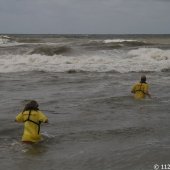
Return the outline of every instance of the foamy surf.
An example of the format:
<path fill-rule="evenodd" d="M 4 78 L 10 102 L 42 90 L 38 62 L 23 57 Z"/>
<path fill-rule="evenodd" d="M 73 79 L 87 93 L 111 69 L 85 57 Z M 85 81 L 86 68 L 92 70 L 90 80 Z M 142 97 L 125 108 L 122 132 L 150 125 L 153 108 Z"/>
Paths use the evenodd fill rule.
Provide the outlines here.
<path fill-rule="evenodd" d="M 95 53 L 84 54 L 77 56 L 72 56 L 56 55 L 50 56 L 37 54 L 27 55 L 0 55 L 0 72 L 3 73 L 13 72 L 32 71 L 58 72 L 67 72 L 70 70 L 90 72 L 108 72 L 113 71 L 122 73 L 135 72 L 145 71 L 151 72 L 155 72 L 165 70 L 169 70 L 170 66 L 170 50 L 163 50 L 156 48 L 140 48 L 138 49 L 130 50 L 126 53 L 123 51 L 111 50 L 113 51 L 102 51 Z"/>
<path fill-rule="evenodd" d="M 107 39 L 102 42 L 107 43 L 116 43 L 129 42 L 138 42 L 140 41 L 129 39 Z"/>
<path fill-rule="evenodd" d="M 5 35 L 0 35 L 0 46 L 2 44 L 6 44 L 10 41 L 10 37 Z"/>

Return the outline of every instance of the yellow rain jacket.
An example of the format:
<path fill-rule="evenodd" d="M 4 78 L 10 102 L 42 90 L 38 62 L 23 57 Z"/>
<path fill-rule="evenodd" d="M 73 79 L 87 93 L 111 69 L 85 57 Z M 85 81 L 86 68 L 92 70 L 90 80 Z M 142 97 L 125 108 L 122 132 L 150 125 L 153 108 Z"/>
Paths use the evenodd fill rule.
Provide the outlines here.
<path fill-rule="evenodd" d="M 137 99 L 142 99 L 146 97 L 146 94 L 148 94 L 149 85 L 146 83 L 136 83 L 132 88 L 132 93 L 134 93 L 134 97 Z"/>
<path fill-rule="evenodd" d="M 41 122 L 45 122 L 44 123 L 48 121 L 47 117 L 40 111 L 30 110 L 32 111 L 26 111 L 19 113 L 16 117 L 16 121 L 19 122 L 24 122 L 24 132 L 22 137 L 22 141 L 39 142 L 41 139 L 41 134 L 39 133 L 40 131 L 40 126 Z"/>

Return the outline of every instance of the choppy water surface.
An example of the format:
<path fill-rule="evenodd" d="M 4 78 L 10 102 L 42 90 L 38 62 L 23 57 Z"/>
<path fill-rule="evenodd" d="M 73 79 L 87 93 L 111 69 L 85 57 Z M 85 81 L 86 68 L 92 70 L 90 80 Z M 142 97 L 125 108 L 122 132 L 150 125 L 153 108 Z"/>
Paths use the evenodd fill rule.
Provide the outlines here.
<path fill-rule="evenodd" d="M 154 164 L 168 164 L 170 155 L 170 139 L 169 135 L 170 123 L 169 125 L 170 113 L 169 105 L 170 99 L 169 84 L 170 82 L 168 41 L 164 36 L 160 41 L 160 48 L 148 44 L 159 43 L 154 36 L 154 42 L 149 39 L 146 46 L 141 48 L 141 44 L 135 45 L 129 47 L 129 43 L 134 41 L 133 37 L 126 40 L 126 47 L 120 47 L 112 50 L 107 46 L 102 49 L 94 47 L 94 42 L 90 44 L 85 44 L 86 38 L 81 39 L 77 38 L 63 37 L 61 42 L 55 37 L 53 40 L 41 37 L 41 42 L 34 39 L 35 47 L 28 37 L 26 42 L 25 37 L 18 37 L 17 43 L 29 43 L 24 47 L 12 42 L 3 42 L 1 46 L 0 62 L 0 92 L 1 96 L 0 101 L 1 112 L 0 117 L 1 126 L 0 135 L 0 161 L 2 169 L 11 170 L 29 169 L 44 170 L 106 170 L 148 170 L 153 169 Z M 31 146 L 22 144 L 20 141 L 24 124 L 18 124 L 14 122 L 16 114 L 22 110 L 25 103 L 30 99 L 34 99 L 38 101 L 41 109 L 49 118 L 49 125 L 43 124 L 41 130 L 45 140 L 39 144 Z M 38 54 L 39 58 L 34 54 L 28 53 L 29 50 L 36 47 L 37 43 L 46 43 L 47 41 L 53 43 L 66 43 L 75 42 L 74 48 L 79 49 L 70 55 L 66 49 L 67 54 L 57 54 L 50 56 Z M 135 82 L 139 80 L 141 74 L 146 74 L 150 85 L 150 90 L 153 98 L 140 101 L 135 101 L 130 93 L 131 87 Z M 122 37 L 115 38 L 98 38 L 94 40 L 98 42 L 97 47 L 102 46 L 101 41 L 107 43 L 114 42 L 122 42 Z M 136 66 L 138 60 L 140 68 Z M 97 58 L 100 53 L 101 59 Z M 140 63 L 139 58 L 141 58 L 142 64 Z M 68 64 L 70 60 L 73 64 Z M 50 61 L 51 56 L 54 59 Z"/>

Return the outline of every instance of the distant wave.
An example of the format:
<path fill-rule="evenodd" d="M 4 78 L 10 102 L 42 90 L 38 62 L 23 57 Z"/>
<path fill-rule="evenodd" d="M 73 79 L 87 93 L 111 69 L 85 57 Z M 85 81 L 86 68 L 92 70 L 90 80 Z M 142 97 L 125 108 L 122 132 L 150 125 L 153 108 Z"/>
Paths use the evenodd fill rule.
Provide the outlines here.
<path fill-rule="evenodd" d="M 138 40 L 126 39 L 107 39 L 103 41 L 104 43 L 109 44 L 118 44 L 122 47 L 123 46 L 133 47 L 137 46 L 150 45 L 152 45 L 150 43 L 143 41 Z"/>
<path fill-rule="evenodd" d="M 20 38 L 22 37 L 9 36 L 5 35 L 0 35 L 0 47 L 17 46 L 25 44 L 37 44 L 46 43 L 42 40 L 44 39 L 32 38 L 28 37 L 22 38 L 24 37 Z"/>
<path fill-rule="evenodd" d="M 5 44 L 11 41 L 11 38 L 8 36 L 4 35 L 0 35 L 0 45 L 3 44 Z"/>
<path fill-rule="evenodd" d="M 81 44 L 81 46 L 85 47 L 87 49 L 102 49 L 100 50 L 107 49 L 118 49 L 128 47 L 135 47 L 146 46 L 151 45 L 150 43 L 142 41 L 137 40 L 133 40 L 119 39 L 107 39 L 103 40 L 91 40 L 87 43 Z"/>
<path fill-rule="evenodd" d="M 44 42 L 40 39 L 36 38 L 16 38 L 15 40 L 19 43 L 42 43 Z"/>
<path fill-rule="evenodd" d="M 15 38 L 13 37 L 12 37 L 5 35 L 0 35 L 0 47 L 8 47 L 22 45 L 21 43 L 17 42 Z"/>
<path fill-rule="evenodd" d="M 102 42 L 107 43 L 114 43 L 127 42 L 140 42 L 136 40 L 132 40 L 128 39 L 130 40 L 126 39 L 128 40 L 124 39 L 107 39 Z"/>

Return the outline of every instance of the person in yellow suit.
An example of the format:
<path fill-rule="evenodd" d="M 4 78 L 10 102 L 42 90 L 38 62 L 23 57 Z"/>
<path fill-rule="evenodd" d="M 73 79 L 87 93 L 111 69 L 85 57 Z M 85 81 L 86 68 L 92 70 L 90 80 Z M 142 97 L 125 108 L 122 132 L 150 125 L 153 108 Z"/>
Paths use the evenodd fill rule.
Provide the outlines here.
<path fill-rule="evenodd" d="M 24 122 L 24 130 L 22 138 L 22 142 L 26 143 L 30 143 L 31 144 L 36 143 L 42 140 L 40 132 L 40 125 L 43 121 L 43 123 L 48 123 L 48 118 L 39 110 L 39 106 L 37 102 L 33 100 L 34 101 L 31 101 L 27 104 L 26 105 L 23 111 L 17 115 L 15 121 L 18 122 Z"/>
<path fill-rule="evenodd" d="M 150 99 L 151 97 L 151 96 L 149 92 L 149 86 L 146 82 L 146 76 L 144 75 L 142 76 L 141 77 L 141 81 L 139 82 L 134 85 L 133 86 L 131 92 L 132 93 L 134 93 L 134 98 L 137 99 L 144 99 L 147 95 Z"/>

